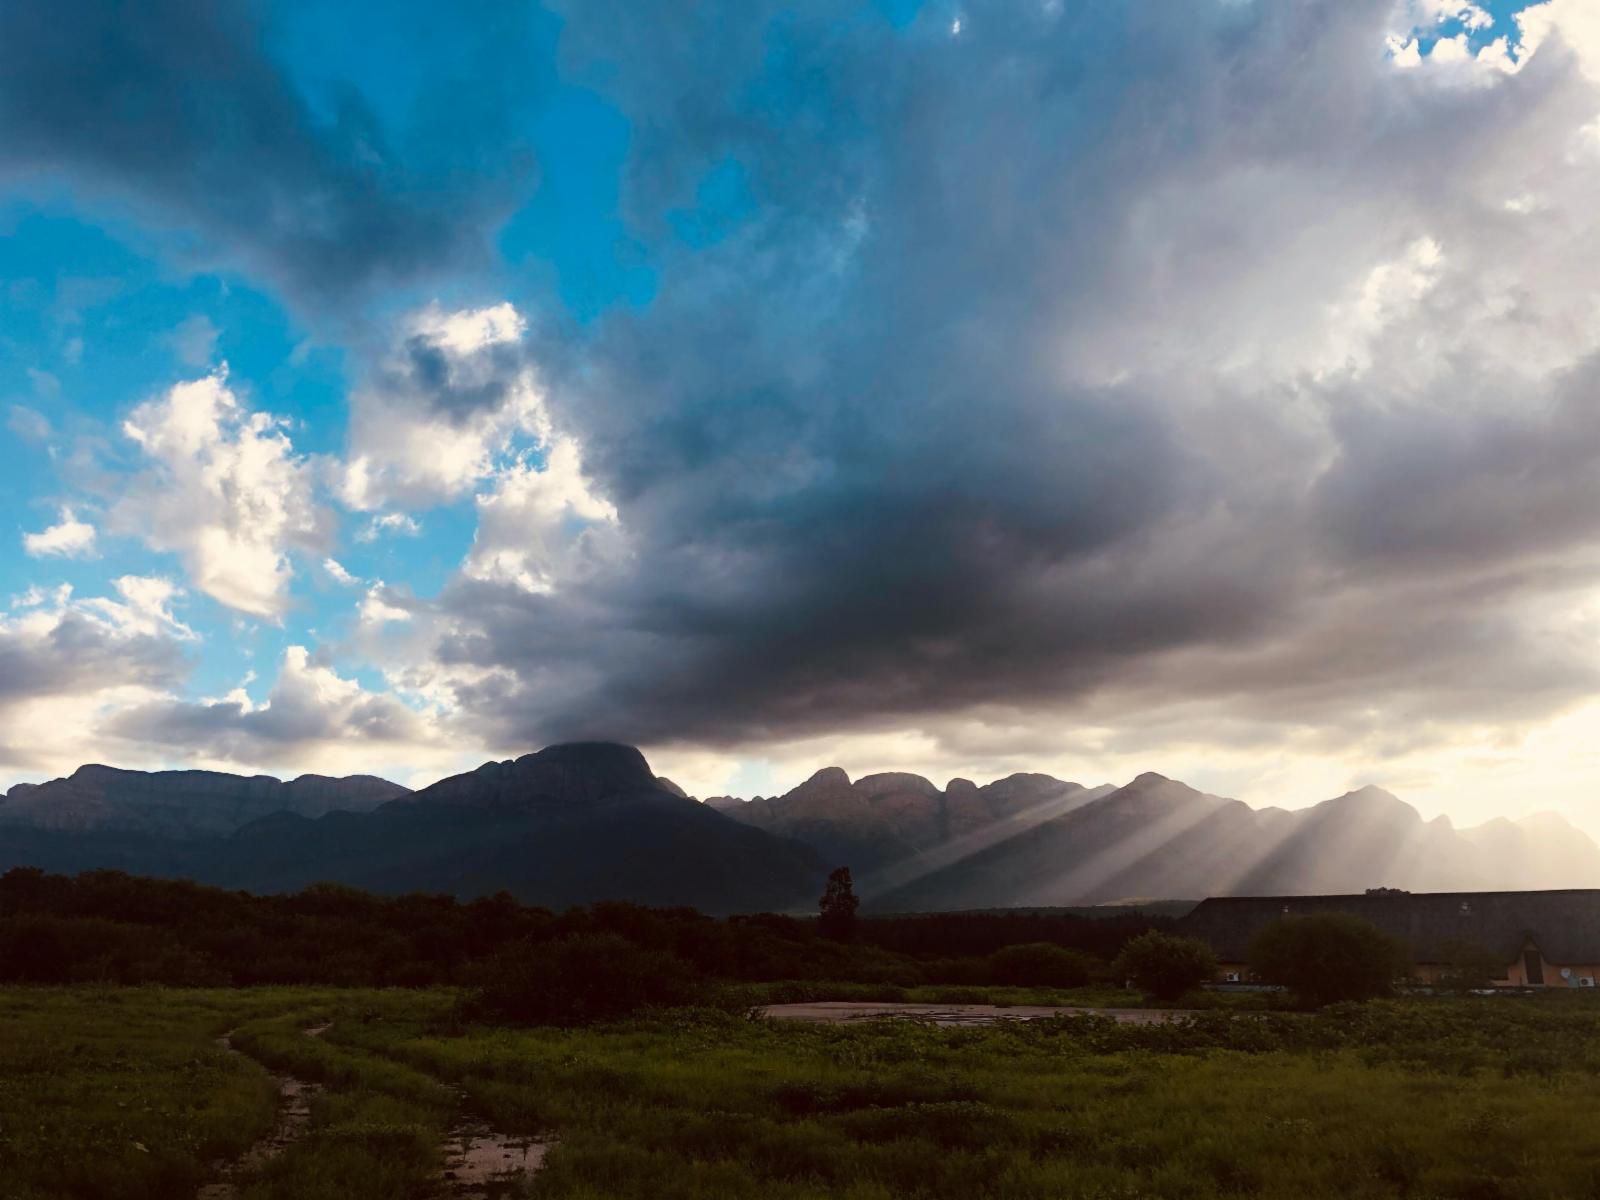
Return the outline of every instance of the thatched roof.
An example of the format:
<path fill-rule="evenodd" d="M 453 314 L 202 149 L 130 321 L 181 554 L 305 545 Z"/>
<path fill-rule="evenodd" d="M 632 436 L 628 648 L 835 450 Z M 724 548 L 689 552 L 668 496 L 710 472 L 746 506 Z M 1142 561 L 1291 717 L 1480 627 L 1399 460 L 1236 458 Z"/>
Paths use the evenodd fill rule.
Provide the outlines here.
<path fill-rule="evenodd" d="M 1407 945 L 1416 964 L 1445 962 L 1444 946 L 1453 941 L 1477 944 L 1509 963 L 1519 955 L 1530 936 L 1550 963 L 1559 964 L 1600 964 L 1600 889 L 1570 889 L 1544 891 L 1401 893 L 1320 896 L 1222 897 L 1205 900 L 1180 922 L 1180 932 L 1207 942 L 1224 962 L 1245 962 L 1251 939 L 1265 926 L 1284 916 L 1326 912 L 1348 913 L 1363 918 Z"/>

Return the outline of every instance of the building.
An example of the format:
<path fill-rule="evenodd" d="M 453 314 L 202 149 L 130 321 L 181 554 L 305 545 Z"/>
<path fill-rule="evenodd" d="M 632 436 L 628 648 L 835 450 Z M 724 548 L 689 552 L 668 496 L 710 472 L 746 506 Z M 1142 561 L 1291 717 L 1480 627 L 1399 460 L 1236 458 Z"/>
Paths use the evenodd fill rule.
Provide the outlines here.
<path fill-rule="evenodd" d="M 1384 889 L 1358 895 L 1251 897 L 1213 897 L 1202 902 L 1180 922 L 1180 932 L 1208 943 L 1219 958 L 1221 981 L 1246 981 L 1250 940 L 1263 928 L 1282 917 L 1327 912 L 1345 913 L 1366 920 L 1400 942 L 1409 953 L 1415 978 L 1424 983 L 1435 981 L 1461 959 L 1462 946 L 1485 952 L 1505 966 L 1496 984 L 1511 987 L 1594 987 L 1600 976 L 1600 889 L 1505 892 L 1409 893 Z"/>

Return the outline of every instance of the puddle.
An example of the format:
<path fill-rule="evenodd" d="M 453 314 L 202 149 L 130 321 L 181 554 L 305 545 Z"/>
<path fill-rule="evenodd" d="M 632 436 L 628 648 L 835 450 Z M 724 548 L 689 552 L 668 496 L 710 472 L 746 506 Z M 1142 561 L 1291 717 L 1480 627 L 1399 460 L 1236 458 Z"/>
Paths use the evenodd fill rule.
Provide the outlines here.
<path fill-rule="evenodd" d="M 203 1186 L 196 1194 L 196 1200 L 232 1200 L 240 1194 L 239 1179 L 258 1170 L 304 1134 L 309 1124 L 311 1099 L 321 1090 L 316 1086 L 287 1076 L 273 1076 L 279 1095 L 278 1115 L 273 1131 L 254 1145 L 225 1169 L 223 1178 Z"/>
<path fill-rule="evenodd" d="M 939 1025 L 989 1025 L 1007 1021 L 1028 1021 L 1055 1017 L 1093 1014 L 1127 1024 L 1151 1024 L 1182 1020 L 1193 1014 L 1185 1010 L 1136 1009 L 1094 1009 L 1048 1006 L 998 1006 L 986 1004 L 965 1004 L 945 1005 L 910 1003 L 826 1001 L 770 1005 L 761 1010 L 764 1016 L 776 1019 L 820 1023 L 844 1023 L 878 1019 L 895 1019 L 917 1021 Z"/>
<path fill-rule="evenodd" d="M 511 1195 L 540 1168 L 553 1141 L 530 1136 L 501 1134 L 482 1124 L 471 1122 L 456 1126 L 444 1144 L 445 1163 L 441 1173 L 442 1197 L 451 1200 L 500 1200 Z M 304 1135 L 309 1127 L 311 1102 L 321 1087 L 288 1076 L 272 1075 L 280 1097 L 274 1130 L 222 1170 L 220 1178 L 201 1187 L 195 1200 L 236 1200 L 241 1192 L 240 1181 L 246 1179 Z M 320 1038 L 332 1027 L 332 1021 L 303 1029 L 304 1036 Z M 233 1046 L 231 1032 L 216 1039 L 218 1045 L 229 1053 L 241 1053 Z M 459 1101 L 465 1098 L 460 1089 L 453 1089 Z"/>
<path fill-rule="evenodd" d="M 239 1180 L 258 1170 L 306 1133 L 310 1120 L 310 1106 L 320 1087 L 289 1076 L 273 1075 L 272 1080 L 278 1091 L 278 1110 L 273 1130 L 225 1168 L 220 1179 L 202 1186 L 196 1194 L 196 1200 L 232 1200 L 240 1194 Z M 216 1039 L 218 1045 L 230 1053 L 240 1053 L 232 1045 L 231 1031 Z M 317 1035 L 328 1027 L 323 1025 Z"/>
<path fill-rule="evenodd" d="M 550 1145 L 548 1141 L 525 1135 L 513 1136 L 497 1133 L 481 1125 L 463 1125 L 453 1131 L 445 1146 L 446 1159 L 442 1177 L 446 1188 L 445 1195 L 455 1200 L 490 1200 L 507 1195 L 525 1179 L 539 1170 Z"/>

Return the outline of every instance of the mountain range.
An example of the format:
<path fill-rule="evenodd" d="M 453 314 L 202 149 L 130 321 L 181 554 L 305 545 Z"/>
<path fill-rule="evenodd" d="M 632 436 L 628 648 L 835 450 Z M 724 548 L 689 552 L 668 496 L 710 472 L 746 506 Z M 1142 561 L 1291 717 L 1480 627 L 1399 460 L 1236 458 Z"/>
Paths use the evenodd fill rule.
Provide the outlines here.
<path fill-rule="evenodd" d="M 421 890 L 471 896 L 506 890 L 525 902 L 561 907 L 604 899 L 697 907 L 710 912 L 811 909 L 829 868 L 850 865 L 868 912 L 1091 905 L 1138 897 L 1351 892 L 1384 885 L 1422 891 L 1600 886 L 1600 846 L 1564 820 L 1549 814 L 1458 829 L 1445 817 L 1429 821 L 1388 792 L 1371 786 L 1301 810 L 1254 808 L 1148 772 L 1124 786 L 1085 786 L 1040 774 L 1016 774 L 981 786 L 959 778 L 942 788 L 913 773 L 873 774 L 854 781 L 839 767 L 825 768 L 782 797 L 697 801 L 652 771 L 638 749 L 610 743 L 573 743 L 458 774 L 415 792 L 376 777 L 272 779 L 201 771 L 141 772 L 86 765 L 67 778 L 12 788 L 0 802 L 0 868 L 28 864 L 60 872 L 107 867 L 260 891 L 281 891 L 329 880 L 389 893 Z"/>

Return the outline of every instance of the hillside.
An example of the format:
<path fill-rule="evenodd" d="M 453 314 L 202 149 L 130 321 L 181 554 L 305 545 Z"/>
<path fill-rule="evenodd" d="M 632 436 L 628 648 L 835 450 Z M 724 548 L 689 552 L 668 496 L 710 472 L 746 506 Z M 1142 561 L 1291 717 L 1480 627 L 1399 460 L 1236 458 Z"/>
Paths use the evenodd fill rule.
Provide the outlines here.
<path fill-rule="evenodd" d="M 447 892 L 464 898 L 506 891 L 522 901 L 559 908 L 610 898 L 655 905 L 689 905 L 711 912 L 783 909 L 813 904 L 827 870 L 822 860 L 802 844 L 746 827 L 661 786 L 637 749 L 607 744 L 571 744 L 484 766 L 393 799 L 369 811 L 330 811 L 314 817 L 283 808 L 223 836 L 178 838 L 139 831 L 114 835 L 106 826 L 19 825 L 0 829 L 0 867 L 28 865 L 66 872 L 103 867 L 276 893 L 328 880 L 391 894 L 414 891 Z"/>
<path fill-rule="evenodd" d="M 1443 818 L 1426 823 L 1415 809 L 1378 788 L 1365 788 L 1303 810 L 1261 809 L 1205 793 L 1152 773 L 1070 812 L 1039 822 L 1024 834 L 1006 838 L 964 858 L 872 896 L 872 906 L 886 911 L 1098 903 L 1121 896 L 1156 895 L 1178 896 L 1347 893 L 1383 885 L 1418 890 L 1524 889 L 1600 885 L 1600 846 L 1565 821 L 1548 814 L 1517 822 L 1503 820 L 1459 831 Z"/>
<path fill-rule="evenodd" d="M 881 772 L 853 780 L 839 767 L 824 768 L 783 796 L 743 801 L 721 796 L 701 804 L 655 774 L 638 749 L 609 743 L 576 743 L 478 767 L 414 792 L 375 778 L 273 780 L 197 771 L 142 773 L 88 765 L 65 779 L 11 789 L 0 809 L 0 868 L 27 864 L 65 873 L 103 867 L 275 893 L 329 880 L 385 893 L 446 892 L 465 898 L 506 891 L 526 903 L 562 907 L 610 898 L 723 912 L 813 909 L 828 869 L 849 865 L 868 911 L 899 912 L 1064 907 L 1148 897 L 1360 892 L 1379 885 L 1423 891 L 1600 886 L 1600 847 L 1565 821 L 1549 814 L 1457 830 L 1446 818 L 1428 821 L 1390 793 L 1370 786 L 1301 810 L 1256 809 L 1149 772 L 1120 788 L 1084 786 L 1040 774 L 1016 774 L 984 785 L 957 778 L 941 789 L 920 775 Z"/>
<path fill-rule="evenodd" d="M 335 811 L 369 811 L 410 791 L 401 785 L 368 774 L 339 778 L 305 774 L 288 782 L 267 776 L 248 777 L 203 770 L 144 772 L 92 764 L 81 767 L 70 776 L 38 784 L 18 784 L 0 799 L 0 826 L 82 833 L 137 833 L 173 837 L 225 835 L 272 813 L 287 812 L 313 818 Z"/>

